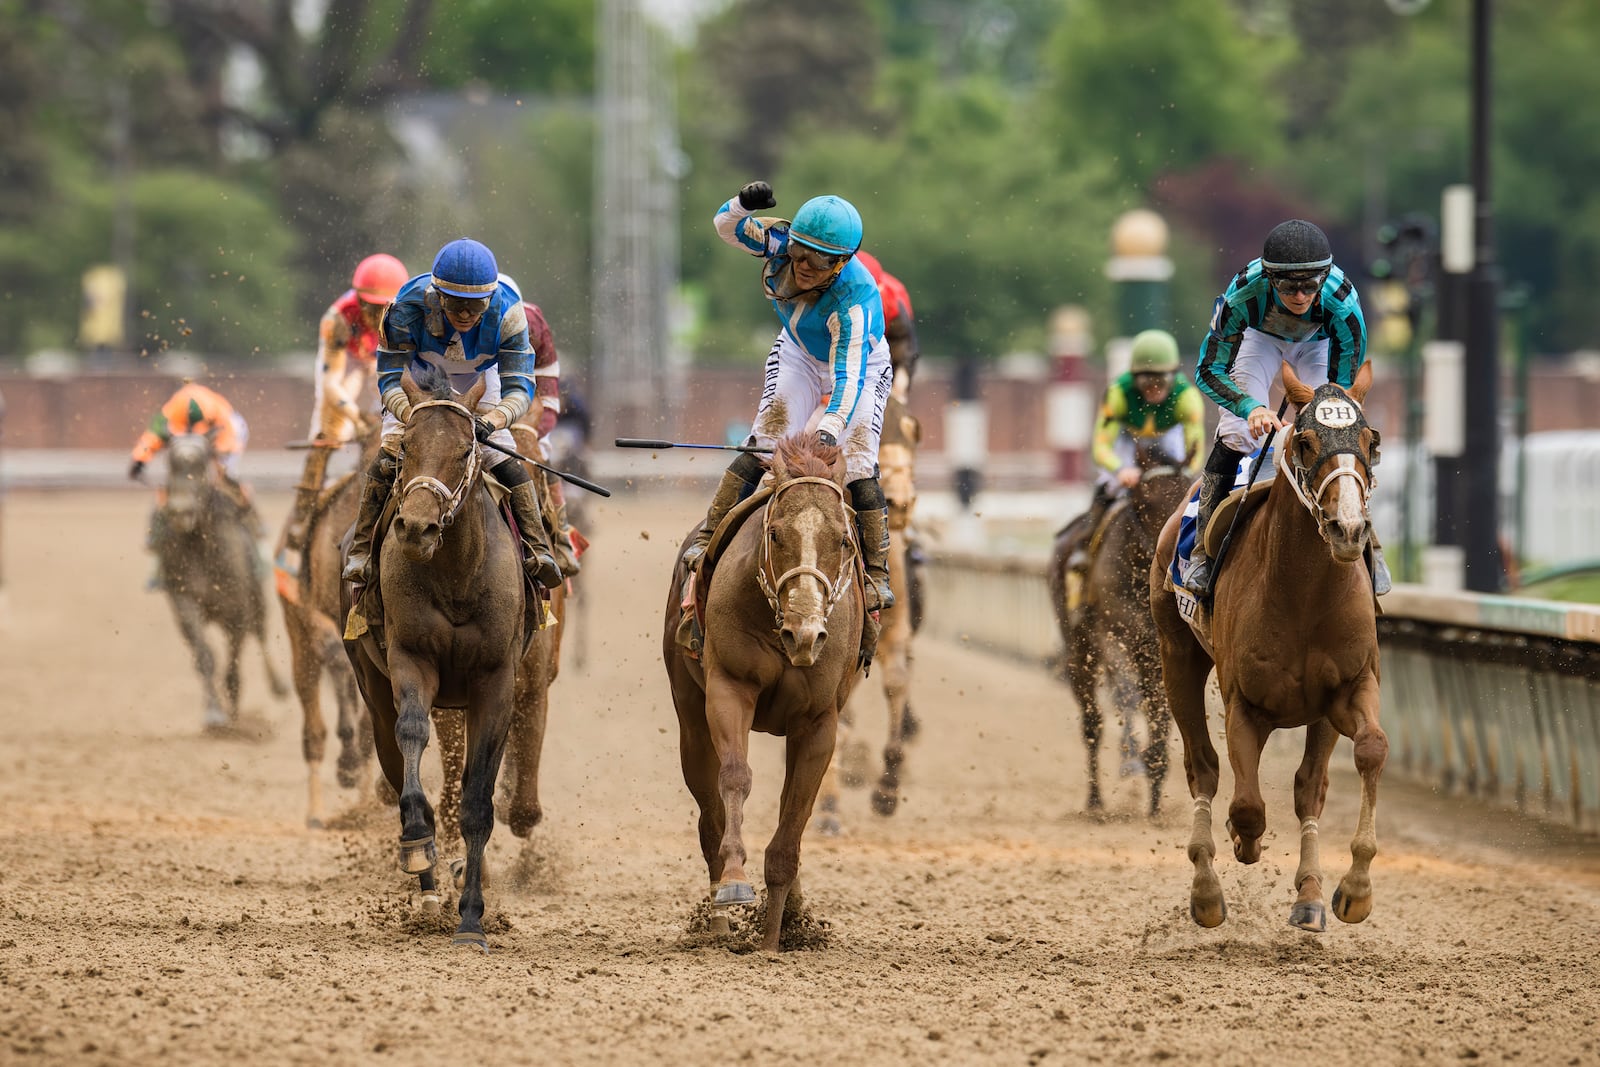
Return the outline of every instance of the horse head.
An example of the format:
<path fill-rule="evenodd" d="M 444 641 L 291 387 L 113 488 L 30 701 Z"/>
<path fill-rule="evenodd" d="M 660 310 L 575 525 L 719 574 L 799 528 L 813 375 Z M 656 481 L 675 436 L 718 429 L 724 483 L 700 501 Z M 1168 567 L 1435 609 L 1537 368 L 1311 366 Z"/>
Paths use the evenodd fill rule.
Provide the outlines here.
<path fill-rule="evenodd" d="M 185 534 L 192 533 L 200 523 L 213 488 L 215 474 L 214 451 L 210 438 L 201 434 L 186 433 L 173 436 L 166 446 L 168 470 L 165 507 L 168 527 L 175 532 Z"/>
<path fill-rule="evenodd" d="M 852 517 L 845 500 L 843 452 L 838 448 L 820 444 L 812 434 L 798 434 L 779 441 L 771 462 L 774 490 L 765 510 L 756 577 L 774 612 L 781 643 L 788 660 L 797 668 L 815 664 L 828 638 L 827 623 L 831 611 L 851 585 L 855 548 Z"/>
<path fill-rule="evenodd" d="M 1332 382 L 1313 388 L 1302 383 L 1286 361 L 1282 371 L 1285 394 L 1299 409 L 1283 449 L 1289 481 L 1296 494 L 1317 522 L 1318 530 L 1338 562 L 1353 563 L 1366 549 L 1370 530 L 1369 497 L 1374 484 L 1372 470 L 1377 458 L 1379 435 L 1366 421 L 1361 405 L 1372 381 L 1371 363 L 1363 363 L 1348 391 Z"/>
<path fill-rule="evenodd" d="M 452 523 L 475 485 L 481 470 L 481 459 L 475 435 L 475 411 L 488 383 L 482 378 L 461 399 L 456 399 L 447 374 L 431 367 L 414 382 L 408 370 L 401 383 L 412 403 L 401 440 L 401 459 L 398 478 L 401 489 L 400 502 L 392 528 L 407 559 L 419 563 L 430 560 L 440 545 L 444 528 Z"/>
<path fill-rule="evenodd" d="M 1152 542 L 1171 513 L 1177 508 L 1182 497 L 1189 489 L 1190 479 L 1183 469 L 1185 457 L 1168 452 L 1165 439 L 1159 436 L 1135 439 L 1135 464 L 1141 473 L 1140 480 L 1129 492 L 1129 500 L 1142 530 L 1147 532 Z"/>

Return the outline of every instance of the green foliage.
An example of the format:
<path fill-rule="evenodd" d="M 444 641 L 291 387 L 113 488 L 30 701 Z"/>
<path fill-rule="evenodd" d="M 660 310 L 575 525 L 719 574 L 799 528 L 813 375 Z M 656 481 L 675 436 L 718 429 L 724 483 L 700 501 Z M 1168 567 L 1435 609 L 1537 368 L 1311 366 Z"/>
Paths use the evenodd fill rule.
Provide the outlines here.
<path fill-rule="evenodd" d="M 422 58 L 422 69 L 432 85 L 454 88 L 475 82 L 516 93 L 563 93 L 592 91 L 594 85 L 596 0 L 540 0 L 535 5 L 522 0 L 445 0 L 437 6 L 428 46 Z"/>

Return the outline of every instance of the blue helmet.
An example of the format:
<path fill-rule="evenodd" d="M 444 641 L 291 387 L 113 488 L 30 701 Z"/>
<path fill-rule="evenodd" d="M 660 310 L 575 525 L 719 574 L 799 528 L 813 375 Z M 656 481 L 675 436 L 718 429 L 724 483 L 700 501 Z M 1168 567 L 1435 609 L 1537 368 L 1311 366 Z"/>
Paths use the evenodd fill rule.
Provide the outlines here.
<path fill-rule="evenodd" d="M 838 196 L 826 195 L 810 199 L 801 206 L 790 225 L 789 238 L 829 255 L 853 255 L 861 246 L 863 235 L 862 219 L 853 205 Z"/>
<path fill-rule="evenodd" d="M 434 288 L 446 294 L 471 299 L 490 297 L 498 286 L 498 268 L 493 253 L 483 243 L 467 238 L 461 238 L 445 244 L 434 259 L 431 272 Z"/>

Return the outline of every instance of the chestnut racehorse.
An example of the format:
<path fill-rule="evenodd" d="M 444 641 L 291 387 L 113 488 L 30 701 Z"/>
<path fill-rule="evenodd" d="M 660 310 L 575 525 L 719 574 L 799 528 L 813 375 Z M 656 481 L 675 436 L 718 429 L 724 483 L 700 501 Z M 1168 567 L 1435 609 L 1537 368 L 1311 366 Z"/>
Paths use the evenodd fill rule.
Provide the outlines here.
<path fill-rule="evenodd" d="M 1194 867 L 1190 912 L 1199 926 L 1215 927 L 1227 917 L 1221 886 L 1213 867 L 1212 803 L 1218 788 L 1220 765 L 1207 728 L 1204 686 L 1214 662 L 1226 715 L 1225 732 L 1235 786 L 1226 824 L 1239 862 L 1257 862 L 1266 823 L 1258 779 L 1260 754 L 1272 730 L 1306 726 L 1305 753 L 1294 779 L 1294 807 L 1300 823 L 1300 852 L 1290 924 L 1317 933 L 1327 926 L 1317 832 L 1326 792 L 1328 762 L 1339 735 L 1351 738 L 1363 791 L 1350 868 L 1332 896 L 1333 914 L 1346 923 L 1362 922 L 1373 906 L 1370 865 L 1376 852 L 1375 795 L 1389 744 L 1379 724 L 1379 658 L 1372 584 L 1364 559 L 1370 531 L 1368 505 L 1377 437 L 1359 406 L 1371 383 L 1371 363 L 1363 364 L 1348 391 L 1330 383 L 1311 389 L 1284 364 L 1284 391 L 1299 410 L 1278 451 L 1282 459 L 1265 503 L 1241 521 L 1215 585 L 1211 611 L 1173 588 L 1169 578 L 1180 518 L 1172 515 L 1162 533 L 1149 581 L 1167 693 L 1182 739 L 1195 816 L 1187 853 Z"/>
<path fill-rule="evenodd" d="M 726 907 L 756 899 L 745 868 L 742 812 L 753 782 L 747 756 L 752 729 L 786 738 L 786 767 L 776 831 L 764 855 L 767 908 L 762 948 L 777 951 L 785 918 L 800 913 L 799 845 L 835 742 L 839 713 L 856 681 L 863 603 L 858 549 L 844 485 L 843 452 L 802 433 L 780 440 L 771 461 L 772 487 L 716 557 L 717 534 L 696 578 L 704 614 L 702 659 L 692 660 L 676 640 L 685 574 L 681 559 L 673 571 L 665 612 L 664 657 L 680 728 L 680 757 L 685 781 L 699 808 L 699 840 L 710 879 L 714 931 L 727 931 Z"/>

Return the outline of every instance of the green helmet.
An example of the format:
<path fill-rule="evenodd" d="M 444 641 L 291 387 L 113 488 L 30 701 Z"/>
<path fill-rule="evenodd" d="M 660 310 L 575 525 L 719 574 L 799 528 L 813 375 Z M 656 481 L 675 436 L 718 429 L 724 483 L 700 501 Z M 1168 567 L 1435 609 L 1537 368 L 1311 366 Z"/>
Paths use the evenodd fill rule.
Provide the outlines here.
<path fill-rule="evenodd" d="M 1180 367 L 1179 349 L 1176 341 L 1171 334 L 1163 330 L 1151 329 L 1139 333 L 1134 339 L 1131 352 L 1130 370 L 1135 373 L 1162 373 L 1175 371 Z"/>

